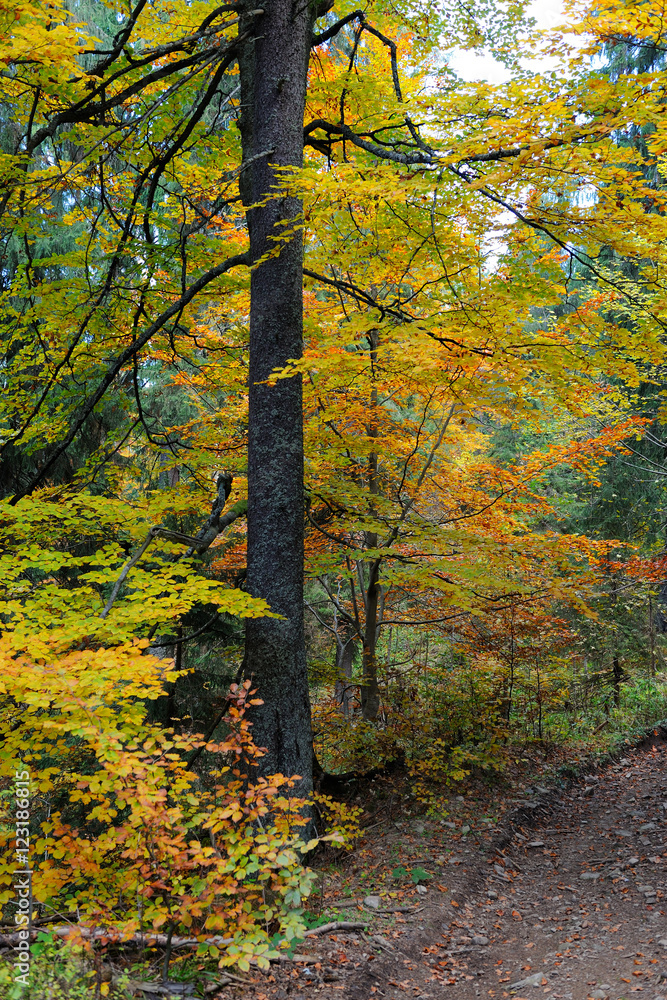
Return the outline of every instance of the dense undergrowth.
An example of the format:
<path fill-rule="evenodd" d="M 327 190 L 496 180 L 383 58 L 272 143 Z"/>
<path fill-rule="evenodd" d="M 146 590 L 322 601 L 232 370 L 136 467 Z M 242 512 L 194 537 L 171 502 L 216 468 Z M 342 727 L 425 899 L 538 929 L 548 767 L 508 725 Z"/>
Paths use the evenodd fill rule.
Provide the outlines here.
<path fill-rule="evenodd" d="M 487 732 L 477 717 L 474 739 L 447 748 L 444 724 L 435 738 L 433 724 L 418 727 L 411 715 L 399 731 L 388 714 L 374 729 L 375 769 L 369 770 L 366 749 L 373 735 L 364 721 L 340 719 L 337 742 L 320 747 L 321 760 L 334 771 L 356 765 L 358 779 L 348 779 L 332 796 L 320 796 L 318 813 L 323 833 L 326 818 L 348 834 L 345 847 L 335 843 L 304 860 L 294 850 L 299 842 L 290 823 L 280 825 L 283 855 L 279 872 L 274 866 L 272 898 L 283 892 L 283 903 L 268 910 L 264 892 L 264 926 L 269 928 L 273 912 L 291 920 L 291 947 L 297 946 L 308 923 L 307 896 L 324 871 L 345 870 L 354 856 L 354 845 L 364 826 L 377 827 L 378 819 L 427 814 L 444 821 L 453 800 L 465 802 L 467 822 L 494 824 L 508 804 L 537 786 L 563 785 L 607 755 L 621 752 L 667 713 L 667 673 L 648 676 L 645 671 L 621 684 L 617 705 L 600 683 L 576 704 L 543 711 L 541 737 L 535 731 L 535 719 L 517 714 L 512 725 L 488 713 Z M 165 969 L 165 948 L 127 942 L 94 943 L 53 937 L 46 923 L 31 950 L 31 997 L 35 1000 L 73 1000 L 109 996 L 121 1000 L 132 997 L 138 981 L 162 980 Z M 207 985 L 225 976 L 215 947 L 200 948 L 194 956 L 191 948 L 173 950 L 167 960 L 169 982 L 189 982 L 200 996 Z M 23 988 L 15 982 L 11 956 L 5 950 L 0 965 L 0 1000 L 21 1000 Z M 171 866 L 172 891 L 183 891 L 183 878 L 191 877 L 193 865 Z M 258 927 L 256 879 L 246 884 L 247 912 Z M 272 957 L 270 935 L 247 949 L 248 958 Z M 252 867 L 253 849 L 247 839 L 233 864 Z M 205 892 L 208 877 L 198 856 L 198 891 Z M 173 925 L 176 934 L 197 932 L 182 919 Z M 176 828 L 163 818 L 162 835 L 173 837 Z M 62 925 L 57 913 L 48 905 L 40 911 Z M 273 949 L 286 940 L 286 923 L 273 942 Z M 127 854 L 121 865 L 123 885 L 129 877 Z M 229 824 L 218 837 L 238 838 Z M 285 886 L 299 887 L 299 899 L 291 897 Z M 11 904 L 5 906 L 5 927 L 12 919 Z M 126 913 L 116 927 L 130 930 Z M 63 852 L 61 864 L 72 866 L 72 857 Z M 285 809 L 286 801 L 277 799 L 270 808 Z M 264 839 L 255 832 L 255 854 Z M 213 856 L 198 841 L 198 854 Z M 55 896 L 52 902 L 66 909 L 66 903 Z M 366 845 L 372 842 L 372 833 L 363 833 Z M 217 904 L 229 912 L 229 904 L 220 899 Z M 106 923 L 114 910 L 107 902 Z M 236 893 L 243 891 L 236 871 Z M 386 873 L 395 888 L 396 874 Z M 242 721 L 243 691 L 238 701 Z M 231 729 L 227 752 L 234 742 Z M 166 894 L 156 905 L 168 903 Z M 70 906 L 69 919 L 77 917 Z M 85 842 L 78 836 L 77 849 Z M 459 732 L 464 716 L 458 718 Z"/>

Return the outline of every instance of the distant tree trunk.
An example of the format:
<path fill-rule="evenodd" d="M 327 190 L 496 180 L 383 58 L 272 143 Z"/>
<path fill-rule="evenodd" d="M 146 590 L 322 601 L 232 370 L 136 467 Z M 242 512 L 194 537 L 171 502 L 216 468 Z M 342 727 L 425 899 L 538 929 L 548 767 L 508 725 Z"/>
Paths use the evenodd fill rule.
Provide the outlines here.
<path fill-rule="evenodd" d="M 614 703 L 617 707 L 620 703 L 620 689 L 621 683 L 624 678 L 624 672 L 622 667 L 618 649 L 615 647 L 612 660 L 613 672 L 613 691 Z M 618 582 L 615 574 L 612 574 L 611 583 L 612 606 L 616 607 L 618 599 Z"/>
<path fill-rule="evenodd" d="M 298 229 L 280 244 L 279 252 L 252 270 L 250 314 L 248 467 L 248 538 L 247 585 L 252 595 L 264 598 L 285 620 L 251 619 L 246 626 L 245 674 L 255 680 L 263 705 L 252 710 L 255 742 L 268 750 L 260 765 L 262 773 L 300 774 L 299 795 L 312 789 L 312 741 L 303 623 L 303 468 L 302 389 L 300 376 L 280 381 L 273 387 L 262 384 L 274 370 L 302 354 L 302 237 Z M 314 17 L 313 8 L 301 0 L 266 0 L 263 17 L 245 17 L 246 27 L 253 25 L 253 38 L 245 45 L 240 59 L 241 107 L 240 127 L 244 162 L 248 163 L 241 176 L 241 193 L 247 209 L 251 257 L 254 262 L 277 247 L 273 239 L 297 225 L 302 208 L 299 200 L 279 194 L 255 208 L 282 181 L 277 167 L 302 166 L 306 77 Z"/>
<path fill-rule="evenodd" d="M 650 676 L 655 678 L 656 670 L 655 639 L 655 618 L 652 597 L 650 588 L 649 587 L 648 600 L 649 637 L 650 645 Z"/>
<path fill-rule="evenodd" d="M 354 657 L 356 652 L 355 631 L 353 625 L 343 619 L 342 628 L 342 635 L 337 636 L 336 653 L 336 675 L 335 696 L 341 707 L 342 714 L 346 719 L 350 717 L 353 699 L 353 688 L 351 684 Z"/>
<path fill-rule="evenodd" d="M 538 732 L 537 734 L 539 739 L 543 739 L 543 694 L 541 684 L 541 679 L 539 663 L 539 659 L 536 653 L 535 658 L 535 664 L 537 681 L 536 694 L 536 699 L 538 710 Z"/>
<path fill-rule="evenodd" d="M 511 716 L 513 701 L 513 694 L 515 683 L 515 643 L 513 633 L 510 638 L 509 671 L 505 688 L 505 692 L 500 704 L 500 714 L 504 721 L 509 724 Z"/>
<path fill-rule="evenodd" d="M 380 560 L 376 559 L 370 564 L 369 581 L 366 591 L 366 623 L 363 643 L 361 701 L 362 715 L 365 720 L 374 720 L 377 716 L 380 706 L 380 697 L 377 672 L 377 638 L 379 626 L 379 618 L 378 614 L 380 594 L 379 575 Z"/>
<path fill-rule="evenodd" d="M 377 716 L 380 705 L 376 652 L 379 624 L 378 614 L 380 594 L 379 578 L 381 559 L 373 558 L 368 565 L 369 578 L 364 597 L 366 620 L 363 641 L 361 701 L 362 715 L 365 720 L 374 720 Z M 376 512 L 373 499 L 379 493 L 378 470 L 378 454 L 373 450 L 368 457 L 368 487 L 371 498 L 369 505 L 369 511 L 372 517 Z M 373 384 L 368 410 L 367 434 L 371 441 L 378 438 L 377 408 L 378 404 L 377 389 Z M 370 349 L 369 353 L 372 375 L 374 379 L 379 337 L 377 330 L 372 330 L 367 334 Z M 365 545 L 366 549 L 375 549 L 378 544 L 378 536 L 375 531 L 366 532 Z"/>

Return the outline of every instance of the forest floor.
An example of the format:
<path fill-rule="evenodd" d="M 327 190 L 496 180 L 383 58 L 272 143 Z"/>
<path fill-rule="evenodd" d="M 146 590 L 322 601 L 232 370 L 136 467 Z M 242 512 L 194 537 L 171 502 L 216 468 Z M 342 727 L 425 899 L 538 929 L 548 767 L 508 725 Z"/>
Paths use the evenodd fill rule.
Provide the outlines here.
<path fill-rule="evenodd" d="M 578 1000 L 607 997 L 617 1000 L 639 994 L 649 1000 L 667 1000 L 667 744 L 656 732 L 656 737 L 566 789 L 537 787 L 528 789 L 521 803 L 510 803 L 497 826 L 481 815 L 465 816 L 466 801 L 457 799 L 461 811 L 440 822 L 422 818 L 381 822 L 342 865 L 327 869 L 321 892 L 321 920 L 357 925 L 312 934 L 298 950 L 303 960 L 272 967 L 271 973 L 253 975 L 244 986 L 237 981 L 208 994 L 247 1000 L 279 1000 L 300 995 L 326 1000 L 372 1000 L 379 997 L 472 1000 L 491 998 Z M 410 881 L 410 873 L 423 878 L 423 886 Z"/>

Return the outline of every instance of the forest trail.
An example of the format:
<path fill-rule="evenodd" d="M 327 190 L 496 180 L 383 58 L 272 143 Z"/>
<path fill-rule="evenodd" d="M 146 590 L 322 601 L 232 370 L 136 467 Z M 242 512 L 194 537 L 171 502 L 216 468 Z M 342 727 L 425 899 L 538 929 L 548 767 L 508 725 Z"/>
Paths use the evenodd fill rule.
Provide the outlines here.
<path fill-rule="evenodd" d="M 280 1000 L 294 994 L 316 995 L 324 1000 L 371 1000 L 376 997 L 475 1000 L 480 997 L 567 1000 L 591 998 L 618 1000 L 637 994 L 648 1000 L 667 1000 L 667 742 L 657 738 L 566 791 L 529 805 L 539 817 L 535 825 L 515 825 L 511 839 L 503 849 L 502 841 L 470 843 L 463 856 L 452 855 L 441 869 L 447 892 L 434 886 L 411 901 L 423 905 L 410 916 L 384 914 L 385 927 L 361 931 L 344 931 L 312 939 L 315 947 L 299 949 L 319 959 L 315 965 L 282 968 L 254 986 L 253 996 Z M 421 824 L 420 856 L 425 864 L 443 862 L 436 826 L 428 830 Z M 346 920 L 360 916 L 348 908 Z M 416 839 L 399 830 L 406 843 Z"/>

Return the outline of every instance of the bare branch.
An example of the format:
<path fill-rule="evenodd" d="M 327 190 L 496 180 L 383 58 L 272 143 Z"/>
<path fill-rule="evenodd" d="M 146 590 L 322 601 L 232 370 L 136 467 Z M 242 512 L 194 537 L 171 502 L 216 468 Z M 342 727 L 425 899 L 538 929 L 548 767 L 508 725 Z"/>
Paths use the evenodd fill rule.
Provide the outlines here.
<path fill-rule="evenodd" d="M 25 488 L 13 496 L 9 501 L 10 505 L 15 505 L 25 496 L 29 495 L 43 480 L 58 459 L 65 453 L 88 418 L 126 364 L 133 359 L 136 355 L 168 321 L 182 312 L 186 305 L 204 288 L 214 280 L 235 266 L 252 264 L 247 252 L 232 257 L 206 272 L 190 286 L 182 296 L 167 309 L 162 312 L 109 366 L 106 375 L 102 378 L 98 387 L 87 400 L 85 407 L 64 440 Z"/>
<path fill-rule="evenodd" d="M 313 36 L 311 44 L 313 48 L 324 43 L 337 34 L 351 21 L 358 20 L 365 25 L 365 13 L 361 10 L 356 10 L 342 18 L 329 28 L 320 33 Z"/>
<path fill-rule="evenodd" d="M 113 588 L 110 596 L 104 608 L 99 617 L 103 619 L 106 618 L 118 595 L 122 586 L 130 571 L 138 562 L 156 536 L 159 531 L 159 526 L 155 526 L 150 529 L 146 538 L 133 557 L 124 566 Z"/>

